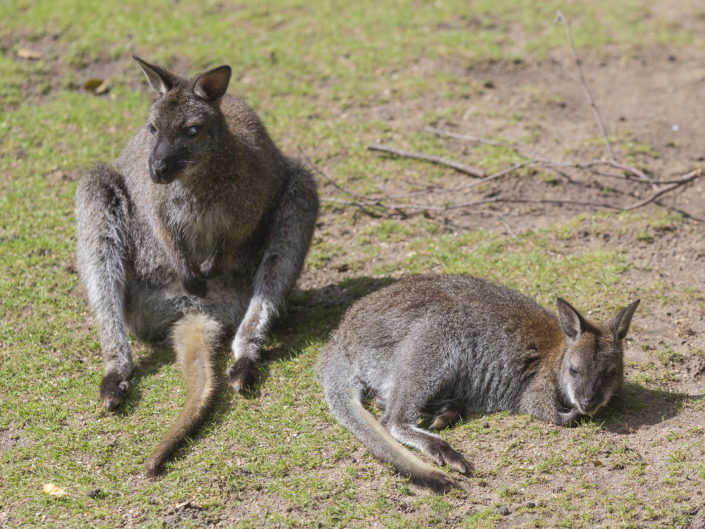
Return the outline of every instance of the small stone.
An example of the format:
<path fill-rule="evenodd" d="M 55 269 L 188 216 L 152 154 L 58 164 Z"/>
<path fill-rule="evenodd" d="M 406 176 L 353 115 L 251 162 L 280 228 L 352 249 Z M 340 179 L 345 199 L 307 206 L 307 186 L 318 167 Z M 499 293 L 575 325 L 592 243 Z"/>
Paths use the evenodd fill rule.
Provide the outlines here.
<path fill-rule="evenodd" d="M 529 501 L 525 503 L 525 507 L 528 508 L 532 509 L 536 507 L 536 504 L 534 502 L 530 501 Z"/>
<path fill-rule="evenodd" d="M 503 516 L 508 516 L 511 512 L 508 507 L 504 506 L 501 506 L 499 510 L 499 514 Z"/>
<path fill-rule="evenodd" d="M 101 494 L 101 489 L 99 488 L 95 488 L 86 492 L 86 496 L 90 497 L 91 498 L 96 498 L 100 496 Z"/>

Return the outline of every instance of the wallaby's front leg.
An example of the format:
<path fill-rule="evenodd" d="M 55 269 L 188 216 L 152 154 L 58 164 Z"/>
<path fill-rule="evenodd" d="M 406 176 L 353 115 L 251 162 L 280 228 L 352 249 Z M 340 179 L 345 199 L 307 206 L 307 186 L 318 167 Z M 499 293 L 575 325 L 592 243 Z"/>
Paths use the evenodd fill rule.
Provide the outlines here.
<path fill-rule="evenodd" d="M 117 171 L 106 165 L 100 165 L 82 176 L 77 188 L 75 205 L 78 269 L 96 319 L 99 330 L 105 375 L 100 385 L 100 398 L 104 407 L 109 410 L 121 404 L 125 398 L 128 385 L 127 380 L 134 366 L 125 331 L 123 316 L 126 277 L 125 268 L 128 253 L 127 220 L 129 201 L 122 177 Z"/>
<path fill-rule="evenodd" d="M 228 370 L 229 386 L 236 391 L 240 391 L 249 386 L 256 380 L 258 355 L 274 318 L 282 306 L 286 295 L 293 286 L 300 272 L 311 240 L 318 211 L 318 200 L 314 184 L 304 169 L 292 162 L 289 185 L 280 200 L 280 204 L 273 217 L 266 248 L 253 282 L 253 294 L 231 346 L 236 361 Z"/>

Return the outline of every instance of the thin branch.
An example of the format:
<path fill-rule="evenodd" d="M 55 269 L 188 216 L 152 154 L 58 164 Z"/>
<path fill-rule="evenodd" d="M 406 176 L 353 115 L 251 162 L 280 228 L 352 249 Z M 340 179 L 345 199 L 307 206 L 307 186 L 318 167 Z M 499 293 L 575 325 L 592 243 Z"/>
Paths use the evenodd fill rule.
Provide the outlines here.
<path fill-rule="evenodd" d="M 631 211 L 652 202 L 664 194 L 693 180 L 702 174 L 700 168 L 692 171 L 676 182 L 666 185 L 655 191 L 650 196 L 643 200 L 633 204 L 625 208 L 625 211 Z"/>
<path fill-rule="evenodd" d="M 313 163 L 300 146 L 298 146 L 299 152 L 311 168 L 325 180 L 332 185 L 341 192 L 353 197 L 355 197 L 364 200 L 368 200 L 370 197 L 345 188 L 341 186 L 337 183 L 321 169 Z"/>
<path fill-rule="evenodd" d="M 616 159 L 598 108 L 595 103 L 594 99 L 586 84 L 581 64 L 575 48 L 569 23 L 560 10 L 556 13 L 556 22 L 562 22 L 565 28 L 568 40 L 579 75 L 579 83 L 585 95 L 588 100 L 593 111 L 594 116 L 607 149 L 611 160 Z"/>
<path fill-rule="evenodd" d="M 677 183 L 681 183 L 681 179 L 671 180 L 662 180 L 649 178 L 642 170 L 613 160 L 603 159 L 596 159 L 583 162 L 553 160 L 544 155 L 531 151 L 520 145 L 471 135 L 461 134 L 432 127 L 426 127 L 425 131 L 441 136 L 445 136 L 470 142 L 510 148 L 519 154 L 527 158 L 534 158 L 527 163 L 539 165 L 550 168 L 569 168 L 589 170 L 596 166 L 607 166 L 623 171 L 629 175 L 591 171 L 595 174 L 612 178 L 634 181 L 652 185 L 661 185 Z"/>
<path fill-rule="evenodd" d="M 432 194 L 438 194 L 451 193 L 468 190 L 469 189 L 499 178 L 524 167 L 530 166 L 535 164 L 538 162 L 531 160 L 533 161 L 522 162 L 518 163 L 498 172 L 472 182 L 458 186 L 449 188 L 430 188 L 425 190 L 403 194 L 387 195 L 387 198 L 396 199 L 410 198 Z"/>
<path fill-rule="evenodd" d="M 367 146 L 367 150 L 384 152 L 405 158 L 417 159 L 427 161 L 436 164 L 449 167 L 461 173 L 480 178 L 484 177 L 485 173 L 481 169 L 463 164 L 441 157 L 420 153 L 405 151 L 377 144 L 372 144 Z"/>

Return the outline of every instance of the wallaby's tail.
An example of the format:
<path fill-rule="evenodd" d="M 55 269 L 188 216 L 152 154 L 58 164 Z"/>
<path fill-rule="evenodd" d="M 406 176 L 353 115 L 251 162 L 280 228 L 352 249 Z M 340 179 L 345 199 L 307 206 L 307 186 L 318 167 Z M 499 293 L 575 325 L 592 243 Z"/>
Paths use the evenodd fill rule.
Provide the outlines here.
<path fill-rule="evenodd" d="M 362 392 L 351 383 L 349 371 L 338 363 L 343 359 L 343 355 L 335 355 L 335 360 L 325 357 L 320 365 L 322 377 L 322 383 L 330 410 L 340 423 L 363 442 L 373 456 L 392 465 L 402 475 L 408 477 L 416 484 L 430 488 L 437 492 L 447 492 L 453 484 L 452 480 L 441 471 L 423 462 L 390 435 L 371 413 L 364 408 L 361 400 Z"/>
<path fill-rule="evenodd" d="M 178 417 L 145 464 L 147 475 L 153 476 L 159 473 L 163 464 L 185 437 L 192 433 L 204 418 L 212 401 L 216 383 L 211 358 L 221 330 L 218 323 L 204 314 L 190 314 L 185 316 L 175 324 L 172 335 L 173 342 L 186 384 L 186 403 Z"/>

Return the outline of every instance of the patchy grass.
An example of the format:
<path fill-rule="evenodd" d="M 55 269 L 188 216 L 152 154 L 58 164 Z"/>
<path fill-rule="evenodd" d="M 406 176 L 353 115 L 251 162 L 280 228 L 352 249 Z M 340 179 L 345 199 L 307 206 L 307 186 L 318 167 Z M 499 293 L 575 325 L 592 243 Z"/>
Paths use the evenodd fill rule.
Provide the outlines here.
<path fill-rule="evenodd" d="M 143 478 L 141 464 L 175 416 L 185 396 L 172 351 L 132 343 L 137 365 L 126 407 L 115 415 L 98 408 L 97 389 L 102 373 L 99 343 L 74 266 L 73 194 L 79 173 L 94 162 L 112 160 L 145 117 L 149 100 L 141 74 L 128 57 L 133 53 L 189 73 L 227 62 L 235 68 L 231 91 L 241 95 L 259 112 L 279 144 L 292 153 L 299 145 L 339 183 L 362 193 L 379 194 L 379 186 L 439 184 L 447 177 L 443 168 L 429 167 L 420 173 L 415 162 L 368 155 L 364 146 L 373 141 L 396 140 L 401 147 L 443 155 L 447 143 L 415 129 L 399 139 L 398 128 L 371 110 L 415 100 L 425 122 L 449 120 L 467 110 L 464 102 L 489 88 L 464 75 L 476 65 L 542 60 L 566 44 L 563 29 L 550 23 L 561 2 L 477 1 L 470 7 L 461 1 L 368 3 L 277 1 L 231 5 L 213 1 L 90 3 L 81 0 L 13 1 L 0 4 L 0 141 L 0 380 L 0 472 L 2 479 L 0 526 L 15 527 L 204 527 L 370 527 L 498 527 L 683 526 L 695 518 L 705 483 L 703 432 L 693 417 L 702 417 L 703 401 L 673 389 L 681 365 L 698 372 L 703 346 L 660 344 L 644 352 L 623 392 L 602 416 L 565 430 L 507 413 L 474 416 L 441 434 L 475 463 L 475 472 L 445 497 L 413 487 L 374 459 L 329 414 L 316 379 L 316 356 L 350 302 L 402 273 L 439 272 L 477 274 L 508 284 L 550 306 L 560 294 L 599 318 L 640 294 L 646 303 L 696 306 L 699 293 L 658 279 L 623 288 L 624 277 L 638 272 L 624 245 L 584 244 L 609 237 L 655 245 L 684 226 L 684 216 L 673 212 L 638 215 L 587 214 L 540 229 L 526 229 L 515 237 L 484 229 L 458 232 L 430 218 L 368 220 L 326 205 L 310 255 L 304 283 L 317 285 L 292 294 L 289 313 L 278 322 L 266 347 L 260 381 L 250 396 L 232 396 L 223 388 L 208 422 L 167 467 L 165 477 L 152 481 Z M 702 34 L 659 16 L 656 2 L 629 0 L 612 4 L 585 2 L 568 6 L 577 46 L 589 54 L 619 48 L 626 62 L 641 47 L 658 43 L 701 48 Z M 525 117 L 507 101 L 498 101 L 475 116 L 495 124 L 497 138 Z M 505 148 L 481 147 L 472 150 L 473 162 L 490 172 L 518 159 Z M 617 138 L 624 152 L 636 160 L 661 156 L 653 147 L 626 136 Z M 563 99 L 528 84 L 522 91 L 534 104 L 561 107 Z M 100 98 L 80 90 L 87 77 L 110 77 L 110 93 Z M 684 417 L 689 423 L 653 431 L 652 446 L 636 432 Z M 68 493 L 61 499 L 41 493 L 45 483 L 55 483 Z M 20 47 L 42 52 L 38 62 L 16 58 Z M 310 302 L 327 287 L 341 294 L 330 302 Z M 328 270 L 346 261 L 346 277 Z M 684 20 L 695 14 L 695 7 L 681 6 Z M 540 135 L 527 124 L 527 142 Z M 227 362 L 224 354 L 217 367 L 222 374 Z"/>

